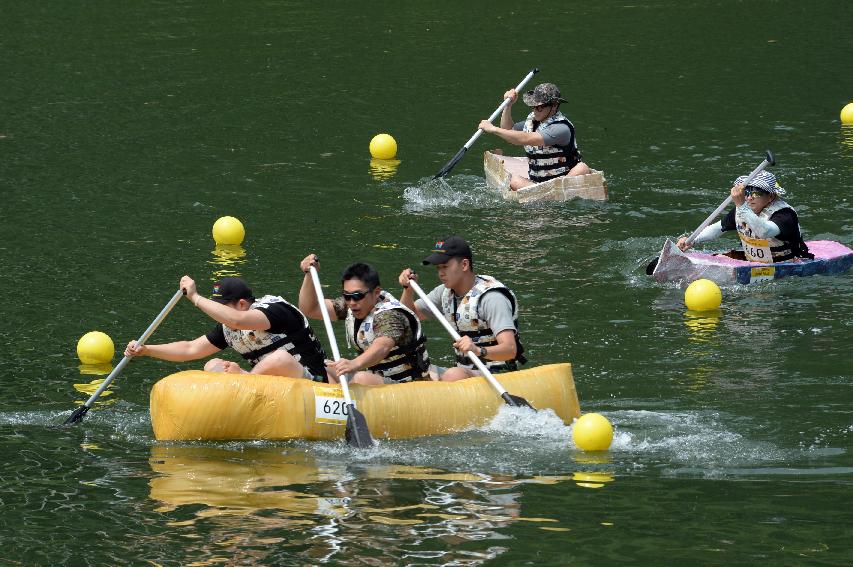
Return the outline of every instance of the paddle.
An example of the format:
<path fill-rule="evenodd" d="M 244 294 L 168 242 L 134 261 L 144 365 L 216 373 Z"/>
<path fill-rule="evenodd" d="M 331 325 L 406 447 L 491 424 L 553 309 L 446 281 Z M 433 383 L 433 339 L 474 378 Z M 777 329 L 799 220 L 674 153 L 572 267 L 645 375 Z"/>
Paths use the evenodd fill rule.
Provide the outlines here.
<path fill-rule="evenodd" d="M 358 448 L 371 448 L 374 444 L 366 420 L 363 414 L 357 410 L 351 398 L 346 376 L 343 375 L 339 377 L 347 408 L 347 419 L 345 433 L 345 439 L 349 445 Z M 326 307 L 325 300 L 320 284 L 319 276 L 313 264 L 309 269 L 317 297 L 333 355 L 334 362 L 340 360 L 340 355 L 329 315 Z"/>
<path fill-rule="evenodd" d="M 691 233 L 686 242 L 687 246 L 693 243 L 696 237 L 728 206 L 732 199 L 730 194 L 703 222 L 698 228 Z M 750 173 L 743 185 L 748 186 L 759 173 L 767 167 L 775 165 L 775 156 L 770 150 L 766 150 L 765 157 L 763 161 Z M 646 274 L 649 275 L 653 274 L 659 262 L 660 254 L 646 267 Z"/>
<path fill-rule="evenodd" d="M 473 135 L 456 154 L 432 179 L 437 179 L 448 174 L 453 167 L 460 161 L 470 147 L 478 138 L 484 132 L 480 128 Z M 516 92 L 520 92 L 524 86 L 535 74 L 539 72 L 539 68 L 533 68 L 515 88 Z M 491 115 L 488 120 L 491 122 L 500 114 L 509 103 L 510 99 L 506 98 L 502 103 Z"/>
<path fill-rule="evenodd" d="M 509 394 L 496 379 L 477 355 L 469 351 L 467 355 L 477 367 L 483 375 L 492 386 L 500 395 L 508 405 L 516 407 L 527 407 L 535 410 L 524 398 Z M 416 281 L 410 279 L 410 286 L 427 305 L 433 315 L 444 327 L 455 341 L 460 340 L 460 335 L 450 324 L 437 307 L 428 297 Z"/>
<path fill-rule="evenodd" d="M 128 355 L 123 358 L 103 382 L 91 397 L 80 407 L 75 410 L 65 421 L 63 425 L 73 424 L 81 421 L 86 414 L 103 392 L 126 366 L 131 359 Z M 143 345 L 162 322 L 176 304 L 186 292 L 182 289 L 177 291 L 164 308 L 144 332 L 137 341 L 137 345 Z"/>

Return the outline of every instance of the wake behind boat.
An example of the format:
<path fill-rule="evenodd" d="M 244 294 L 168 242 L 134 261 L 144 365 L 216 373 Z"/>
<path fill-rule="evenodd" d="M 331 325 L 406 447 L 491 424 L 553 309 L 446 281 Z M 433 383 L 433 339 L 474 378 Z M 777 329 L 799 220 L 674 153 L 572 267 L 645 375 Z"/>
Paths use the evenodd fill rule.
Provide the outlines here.
<path fill-rule="evenodd" d="M 184 371 L 163 378 L 153 386 L 150 397 L 150 415 L 155 438 L 159 440 L 286 440 L 290 439 L 329 440 L 344 438 L 347 409 L 340 386 L 277 376 Z M 505 403 L 482 376 L 454 382 L 418 381 L 409 383 L 375 386 L 351 385 L 350 392 L 357 409 L 365 416 L 373 438 L 402 439 L 455 432 L 486 424 Z M 537 409 L 551 408 L 567 425 L 581 415 L 570 364 L 562 362 L 498 375 L 501 384 L 514 393 L 527 399 Z"/>
<path fill-rule="evenodd" d="M 526 177 L 528 173 L 528 161 L 526 157 L 503 156 L 495 151 L 485 151 L 484 156 L 484 172 L 487 185 L 500 190 L 505 199 L 522 203 L 545 201 L 566 201 L 576 198 L 604 201 L 608 200 L 608 187 L 603 172 L 594 170 L 591 174 L 576 176 L 564 176 L 522 188 L 516 191 L 510 190 L 510 180 L 513 174 Z"/>
<path fill-rule="evenodd" d="M 660 283 L 681 281 L 687 283 L 702 278 L 709 279 L 719 284 L 746 284 L 783 278 L 790 276 L 834 275 L 847 271 L 853 264 L 853 250 L 838 242 L 825 240 L 805 242 L 809 250 L 815 258 L 769 264 L 738 260 L 722 255 L 717 255 L 692 251 L 682 252 L 669 238 L 664 246 L 652 275 Z"/>

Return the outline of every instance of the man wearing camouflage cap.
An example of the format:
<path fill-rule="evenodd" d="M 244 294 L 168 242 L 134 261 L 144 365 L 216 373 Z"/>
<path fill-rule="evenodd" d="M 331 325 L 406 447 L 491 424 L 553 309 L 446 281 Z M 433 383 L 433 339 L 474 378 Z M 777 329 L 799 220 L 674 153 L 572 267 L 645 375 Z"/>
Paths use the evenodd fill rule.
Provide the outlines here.
<path fill-rule="evenodd" d="M 789 261 L 798 258 L 813 258 L 803 240 L 797 214 L 780 196 L 785 194 L 785 190 L 778 184 L 774 175 L 766 171 L 760 171 L 748 186 L 743 185 L 747 176 L 738 177 L 730 191 L 732 199 L 736 205 L 723 219 L 704 229 L 693 242 L 704 242 L 716 239 L 726 232 L 736 230 L 742 243 L 743 251 L 734 251 L 724 254 L 736 259 L 765 263 Z M 682 250 L 688 249 L 687 237 L 681 237 L 677 245 Z"/>
<path fill-rule="evenodd" d="M 514 145 L 524 146 L 528 159 L 528 178 L 513 174 L 509 186 L 513 190 L 566 175 L 573 176 L 591 173 L 590 168 L 584 163 L 576 141 L 574 125 L 559 111 L 560 104 L 566 101 L 554 83 L 544 83 L 523 94 L 523 102 L 532 109 L 525 121 L 515 123 L 512 117 L 511 108 L 517 99 L 517 93 L 514 88 L 506 92 L 503 97 L 511 102 L 504 108 L 499 127 L 492 124 L 487 120 L 482 120 L 478 127 L 485 132 L 493 134 Z"/>

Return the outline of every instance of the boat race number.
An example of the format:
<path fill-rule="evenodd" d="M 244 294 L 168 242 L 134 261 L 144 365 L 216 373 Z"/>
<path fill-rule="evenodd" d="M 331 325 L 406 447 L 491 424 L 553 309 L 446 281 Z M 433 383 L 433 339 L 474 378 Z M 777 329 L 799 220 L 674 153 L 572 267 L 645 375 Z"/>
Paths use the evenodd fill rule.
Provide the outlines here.
<path fill-rule="evenodd" d="M 764 263 L 772 263 L 772 257 L 768 240 L 748 237 L 740 234 L 745 255 L 748 261 Z"/>
<path fill-rule="evenodd" d="M 315 410 L 315 421 L 319 423 L 345 425 L 348 415 L 348 407 L 343 397 L 343 394 L 340 388 L 336 388 L 319 386 L 314 386 Z"/>
<path fill-rule="evenodd" d="M 774 280 L 775 276 L 775 267 L 771 266 L 766 267 L 755 267 L 751 269 L 751 275 L 750 282 L 753 283 L 764 281 L 770 281 Z"/>

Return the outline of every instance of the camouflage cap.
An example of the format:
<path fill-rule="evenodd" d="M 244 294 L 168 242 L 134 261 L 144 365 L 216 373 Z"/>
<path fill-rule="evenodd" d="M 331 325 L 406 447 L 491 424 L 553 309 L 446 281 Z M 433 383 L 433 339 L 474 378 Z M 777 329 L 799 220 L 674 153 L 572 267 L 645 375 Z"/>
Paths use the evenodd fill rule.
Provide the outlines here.
<path fill-rule="evenodd" d="M 523 95 L 523 103 L 531 107 L 543 104 L 562 102 L 568 102 L 561 97 L 560 90 L 552 83 L 543 83 L 536 86 L 534 90 L 528 91 Z"/>

